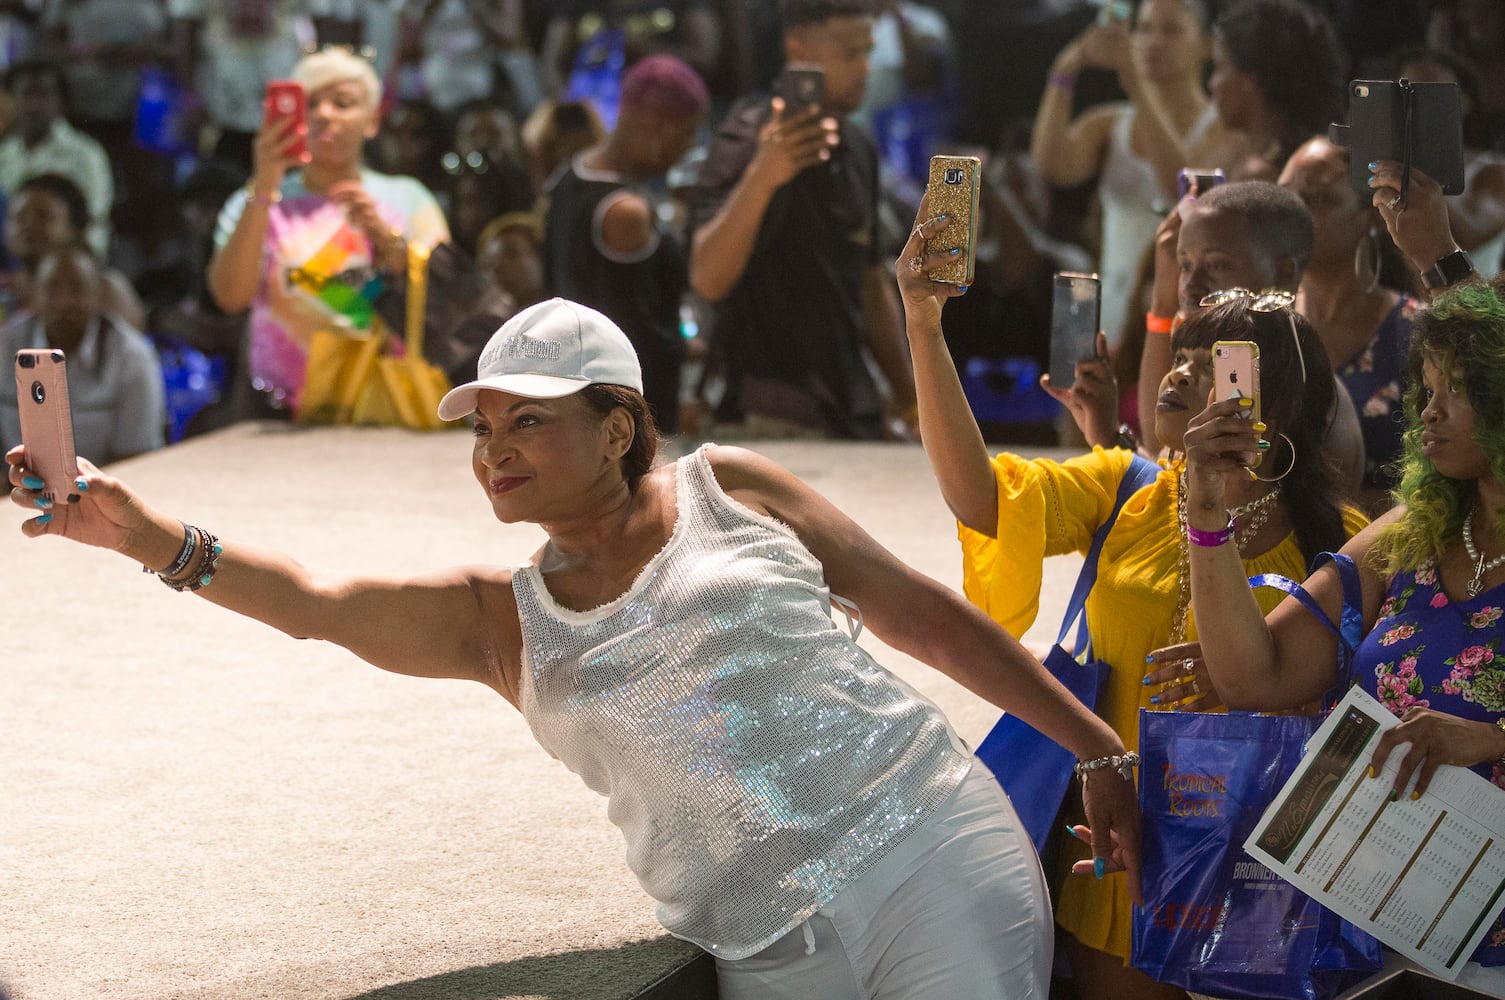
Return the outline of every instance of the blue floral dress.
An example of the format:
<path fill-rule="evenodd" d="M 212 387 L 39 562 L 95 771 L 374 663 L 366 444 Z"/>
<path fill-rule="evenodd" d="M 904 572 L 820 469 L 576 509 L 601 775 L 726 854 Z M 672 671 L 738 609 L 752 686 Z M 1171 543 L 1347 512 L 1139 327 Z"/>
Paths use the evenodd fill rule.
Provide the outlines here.
<path fill-rule="evenodd" d="M 1381 322 L 1370 342 L 1354 356 L 1336 368 L 1336 373 L 1348 391 L 1358 412 L 1365 449 L 1365 484 L 1389 489 L 1395 482 L 1394 462 L 1400 457 L 1404 421 L 1403 388 L 1408 376 L 1408 358 L 1413 320 L 1419 305 L 1416 299 L 1404 295 Z"/>
<path fill-rule="evenodd" d="M 1505 584 L 1455 604 L 1443 590 L 1435 563 L 1428 563 L 1415 571 L 1395 574 L 1374 626 L 1360 644 L 1354 661 L 1355 677 L 1398 717 L 1415 704 L 1466 719 L 1494 723 L 1505 711 L 1505 651 L 1501 651 L 1501 620 L 1505 613 Z M 1492 966 L 1505 964 L 1505 917 L 1501 915 L 1471 960 Z M 1505 774 L 1493 763 L 1476 764 L 1472 770 L 1505 789 Z"/>

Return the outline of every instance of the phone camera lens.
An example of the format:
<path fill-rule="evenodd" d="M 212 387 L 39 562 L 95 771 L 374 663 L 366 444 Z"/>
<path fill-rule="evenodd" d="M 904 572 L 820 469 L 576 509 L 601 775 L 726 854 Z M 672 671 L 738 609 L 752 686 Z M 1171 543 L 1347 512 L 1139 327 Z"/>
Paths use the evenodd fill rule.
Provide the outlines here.
<path fill-rule="evenodd" d="M 31 387 L 31 396 L 35 403 L 39 404 L 43 403 L 46 397 L 46 391 L 42 382 L 36 380 Z"/>

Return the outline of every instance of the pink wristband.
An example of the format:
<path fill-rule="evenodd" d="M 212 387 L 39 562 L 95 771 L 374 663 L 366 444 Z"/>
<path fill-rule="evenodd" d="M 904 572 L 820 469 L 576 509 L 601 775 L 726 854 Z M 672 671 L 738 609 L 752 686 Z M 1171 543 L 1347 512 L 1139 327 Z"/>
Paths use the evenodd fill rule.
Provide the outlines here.
<path fill-rule="evenodd" d="M 1202 547 L 1219 547 L 1230 541 L 1234 537 L 1236 518 L 1230 514 L 1227 526 L 1219 531 L 1204 531 L 1187 524 L 1187 537 L 1191 544 Z"/>

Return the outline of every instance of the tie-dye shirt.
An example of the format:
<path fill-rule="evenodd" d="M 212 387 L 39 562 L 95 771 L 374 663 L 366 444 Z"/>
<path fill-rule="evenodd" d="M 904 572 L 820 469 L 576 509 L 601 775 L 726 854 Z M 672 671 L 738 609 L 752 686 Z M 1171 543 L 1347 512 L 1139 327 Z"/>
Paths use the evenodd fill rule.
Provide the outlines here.
<path fill-rule="evenodd" d="M 281 187 L 282 200 L 271 206 L 256 295 L 251 306 L 249 364 L 253 385 L 281 406 L 297 412 L 304 379 L 308 347 L 315 330 L 339 328 L 362 330 L 371 328 L 373 302 L 382 285 L 372 265 L 371 247 L 363 233 L 347 221 L 345 209 L 323 196 L 310 193 L 297 173 L 286 176 Z M 384 222 L 408 239 L 431 247 L 449 238 L 447 223 L 434 195 L 417 179 L 362 170 L 361 184 L 371 195 Z M 232 235 L 246 204 L 245 190 L 233 194 L 218 216 L 215 247 L 222 247 Z"/>

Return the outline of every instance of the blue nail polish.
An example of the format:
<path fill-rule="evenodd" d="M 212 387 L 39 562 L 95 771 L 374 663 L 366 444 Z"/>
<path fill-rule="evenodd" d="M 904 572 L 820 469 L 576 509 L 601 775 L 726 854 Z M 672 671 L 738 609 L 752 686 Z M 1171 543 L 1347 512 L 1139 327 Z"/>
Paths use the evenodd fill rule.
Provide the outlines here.
<path fill-rule="evenodd" d="M 1073 827 L 1071 824 L 1065 824 L 1065 831 L 1071 836 L 1076 839 L 1081 840 L 1081 837 Z"/>
<path fill-rule="evenodd" d="M 949 218 L 948 213 L 943 213 L 936 217 L 938 221 L 943 221 Z"/>
<path fill-rule="evenodd" d="M 22 484 L 25 489 L 38 490 L 45 487 L 44 481 L 40 478 L 28 475 L 23 478 Z"/>
<path fill-rule="evenodd" d="M 1378 161 L 1372 161 L 1367 165 L 1367 169 L 1372 173 L 1376 172 L 1378 168 Z"/>
<path fill-rule="evenodd" d="M 1159 704 L 1159 695 L 1151 695 L 1149 699 L 1148 699 L 1150 704 Z"/>
<path fill-rule="evenodd" d="M 1106 872 L 1106 865 L 1103 858 L 1095 858 L 1093 864 L 1094 873 L 1097 879 L 1101 880 L 1104 876 Z"/>
<path fill-rule="evenodd" d="M 948 251 L 950 255 L 958 255 L 962 250 L 958 247 L 953 247 Z"/>
<path fill-rule="evenodd" d="M 969 286 L 964 285 L 957 286 L 958 294 L 965 294 L 969 287 Z"/>
<path fill-rule="evenodd" d="M 52 501 L 44 497 L 37 497 L 32 501 L 37 508 L 45 510 L 52 507 L 53 505 Z"/>
<path fill-rule="evenodd" d="M 74 485 L 82 492 L 87 492 L 89 488 L 89 484 L 87 480 L 83 478 L 79 478 Z"/>
<path fill-rule="evenodd" d="M 36 518 L 36 523 L 40 525 L 44 525 L 50 522 L 53 518 L 53 514 L 47 513 Z"/>

